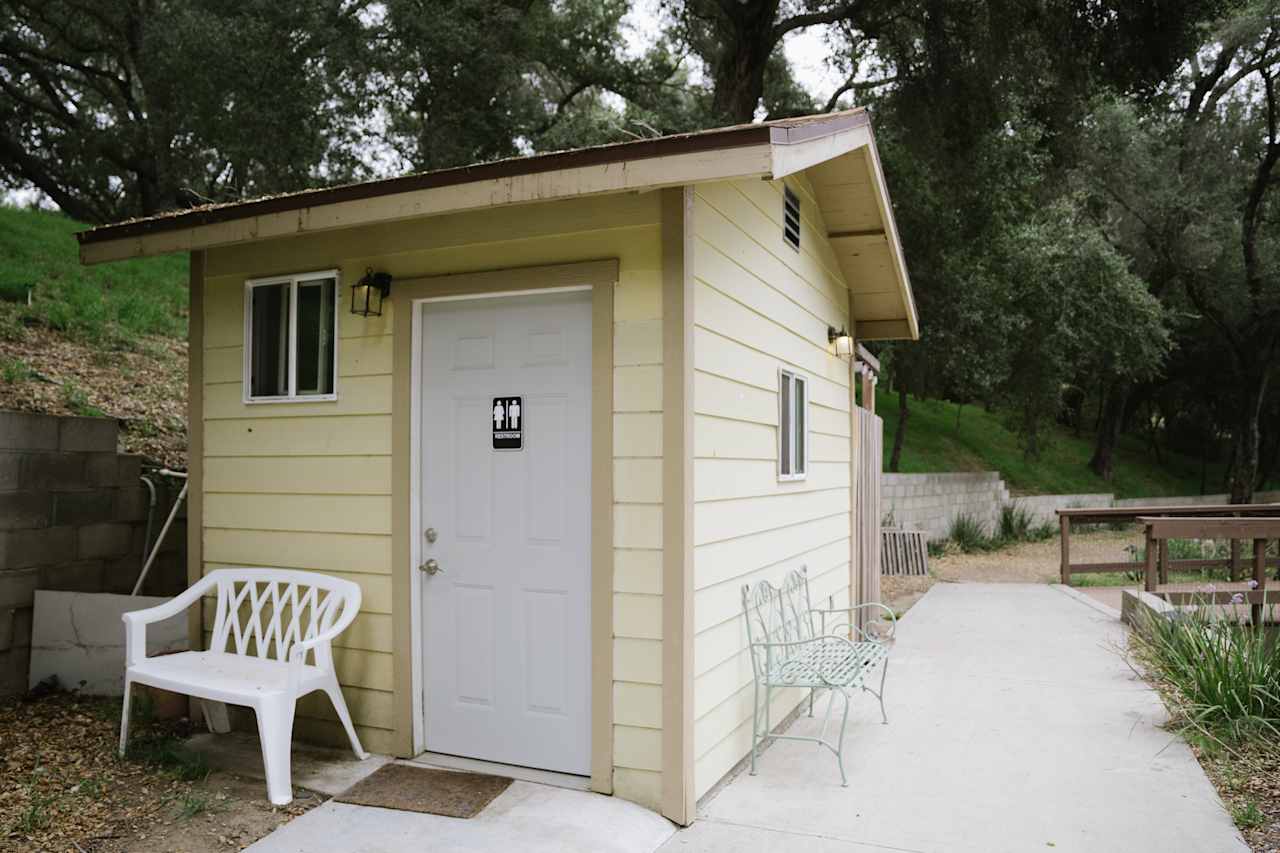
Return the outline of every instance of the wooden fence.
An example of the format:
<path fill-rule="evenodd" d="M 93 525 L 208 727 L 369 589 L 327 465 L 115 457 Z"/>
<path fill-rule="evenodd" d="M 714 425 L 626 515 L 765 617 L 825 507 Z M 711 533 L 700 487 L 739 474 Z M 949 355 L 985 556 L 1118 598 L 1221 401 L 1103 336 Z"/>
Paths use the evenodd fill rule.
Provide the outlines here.
<path fill-rule="evenodd" d="M 928 557 L 926 535 L 925 531 L 894 528 L 881 528 L 881 552 L 882 574 L 893 576 L 923 576 L 928 574 Z"/>
<path fill-rule="evenodd" d="M 1070 538 L 1072 525 L 1138 522 L 1141 518 L 1236 518 L 1263 517 L 1280 518 L 1280 504 L 1222 504 L 1224 505 L 1072 508 L 1056 510 L 1060 522 L 1061 540 L 1060 578 L 1063 585 L 1070 585 L 1072 574 L 1089 573 L 1131 572 L 1140 570 L 1141 564 L 1131 561 L 1123 561 L 1088 563 L 1071 563 Z M 1228 566 L 1232 580 L 1239 577 L 1242 569 L 1241 540 L 1232 537 L 1231 556 L 1226 558 L 1168 560 L 1168 539 L 1159 541 L 1166 552 L 1160 562 L 1167 578 L 1167 570 L 1192 569 L 1219 566 Z M 1280 565 L 1280 561 L 1270 560 L 1271 565 Z"/>
<path fill-rule="evenodd" d="M 1276 565 L 1279 561 L 1266 559 L 1267 541 L 1280 540 L 1280 517 L 1147 517 L 1136 519 L 1145 527 L 1146 550 L 1144 571 L 1146 591 L 1155 593 L 1162 581 L 1167 582 L 1169 570 L 1174 564 L 1190 562 L 1203 563 L 1212 561 L 1170 561 L 1167 542 L 1171 539 L 1231 539 L 1234 544 L 1249 539 L 1253 544 L 1251 590 L 1223 591 L 1229 602 L 1235 596 L 1251 605 L 1251 618 L 1254 625 L 1261 624 L 1263 606 L 1266 602 L 1267 564 Z M 1215 590 L 1185 593 L 1167 591 L 1164 596 L 1173 604 L 1191 603 L 1209 596 L 1212 603 L 1223 603 Z M 1232 580 L 1237 578 L 1233 571 Z"/>
<path fill-rule="evenodd" d="M 880 602 L 880 482 L 882 466 L 882 445 L 883 423 L 880 417 L 860 407 L 854 407 L 852 411 L 854 427 L 859 435 L 856 489 L 853 518 L 856 540 L 854 572 L 856 603 Z M 859 613 L 860 622 L 868 617 L 865 610 Z"/>

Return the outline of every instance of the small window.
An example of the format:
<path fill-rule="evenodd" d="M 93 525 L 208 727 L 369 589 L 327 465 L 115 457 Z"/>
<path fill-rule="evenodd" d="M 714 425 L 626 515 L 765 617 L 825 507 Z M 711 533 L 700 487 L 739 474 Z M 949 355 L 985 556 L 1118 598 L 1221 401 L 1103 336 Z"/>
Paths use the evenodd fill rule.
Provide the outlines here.
<path fill-rule="evenodd" d="M 789 187 L 784 184 L 784 238 L 791 247 L 798 251 L 800 246 L 800 201 L 798 197 Z"/>
<path fill-rule="evenodd" d="M 245 350 L 245 402 L 335 399 L 337 272 L 328 271 L 271 279 L 251 280 L 246 283 Z"/>
<path fill-rule="evenodd" d="M 779 372 L 780 381 L 779 388 L 780 417 L 779 422 L 779 480 L 802 480 L 807 472 L 807 380 L 791 372 L 783 370 Z"/>

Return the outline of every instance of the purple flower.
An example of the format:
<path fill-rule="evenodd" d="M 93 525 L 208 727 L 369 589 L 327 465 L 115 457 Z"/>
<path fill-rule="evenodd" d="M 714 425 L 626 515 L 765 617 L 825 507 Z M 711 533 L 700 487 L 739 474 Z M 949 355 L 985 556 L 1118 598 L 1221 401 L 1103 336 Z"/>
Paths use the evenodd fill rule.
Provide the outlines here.
<path fill-rule="evenodd" d="M 1242 593 L 1235 593 L 1231 598 L 1231 604 L 1244 604 L 1245 599 Z"/>
<path fill-rule="evenodd" d="M 1248 585 L 1251 590 L 1255 590 L 1259 587 L 1258 581 L 1254 579 L 1250 579 L 1248 582 Z"/>

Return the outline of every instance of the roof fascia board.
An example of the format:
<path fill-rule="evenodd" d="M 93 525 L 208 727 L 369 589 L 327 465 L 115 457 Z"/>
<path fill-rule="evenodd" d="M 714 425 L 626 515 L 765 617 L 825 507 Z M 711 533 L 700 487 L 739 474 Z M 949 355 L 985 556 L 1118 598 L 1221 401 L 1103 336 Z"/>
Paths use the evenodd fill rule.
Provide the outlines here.
<path fill-rule="evenodd" d="M 919 327 L 917 311 L 892 208 L 890 204 L 887 187 L 874 139 L 870 134 L 867 145 L 868 151 L 867 161 L 872 181 L 874 182 L 876 202 L 880 211 L 881 221 L 886 225 L 886 235 L 894 267 L 894 271 L 900 287 L 906 316 L 905 318 L 908 334 L 895 336 L 901 339 L 919 340 Z"/>
<path fill-rule="evenodd" d="M 775 141 L 773 148 L 772 178 L 781 179 L 833 159 L 861 147 L 871 144 L 872 138 L 869 126 L 863 124 L 829 134 L 796 141 Z"/>
<path fill-rule="evenodd" d="M 441 214 L 628 191 L 644 191 L 699 182 L 767 176 L 773 165 L 773 144 L 761 133 L 752 144 L 535 172 L 430 187 L 277 210 L 254 214 L 180 228 L 143 228 L 131 233 L 128 223 L 116 227 L 123 236 L 112 238 L 109 229 L 96 239 L 89 231 L 80 244 L 81 263 L 90 264 L 174 252 L 192 251 L 240 243 Z"/>

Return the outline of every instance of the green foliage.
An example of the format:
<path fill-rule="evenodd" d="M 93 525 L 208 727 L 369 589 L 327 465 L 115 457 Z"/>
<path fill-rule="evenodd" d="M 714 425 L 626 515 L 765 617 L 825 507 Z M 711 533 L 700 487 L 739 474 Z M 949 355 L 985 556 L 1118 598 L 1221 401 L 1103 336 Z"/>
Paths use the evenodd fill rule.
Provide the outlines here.
<path fill-rule="evenodd" d="M 1043 541 L 1054 537 L 1059 532 L 1051 522 L 1037 522 L 1034 515 L 1024 506 L 1014 502 L 1002 505 L 997 530 L 997 538 L 1005 542 L 1022 542 Z"/>
<path fill-rule="evenodd" d="M 1254 800 L 1248 800 L 1242 805 L 1232 805 L 1231 810 L 1233 821 L 1239 829 L 1244 830 L 1261 827 L 1267 819 Z"/>
<path fill-rule="evenodd" d="M 68 380 L 63 386 L 63 395 L 65 403 L 72 414 L 83 417 L 104 417 L 105 413 L 100 409 L 90 404 L 87 393 L 81 388 Z"/>
<path fill-rule="evenodd" d="M 997 541 L 992 538 L 986 525 L 974 517 L 966 513 L 960 513 L 954 517 L 948 531 L 948 540 L 962 551 L 966 553 L 980 552 L 992 550 L 998 547 Z"/>
<path fill-rule="evenodd" d="M 181 255 L 126 261 L 91 267 L 79 265 L 74 233 L 87 227 L 56 213 L 0 206 L 0 300 L 9 300 L 13 305 L 0 304 L 0 315 L 33 319 L 78 339 L 111 344 L 128 343 L 142 335 L 185 336 L 187 305 L 187 258 Z"/>
<path fill-rule="evenodd" d="M 1056 527 L 1047 523 L 1037 523 L 1034 517 L 1025 507 L 1013 503 L 1002 506 L 996 529 L 992 532 L 986 524 L 970 514 L 960 513 L 954 517 L 950 526 L 946 542 L 938 544 L 938 554 L 931 552 L 931 556 L 940 556 L 948 543 L 965 553 L 979 553 L 997 550 L 1015 544 L 1046 540 L 1056 535 Z"/>
<path fill-rule="evenodd" d="M 1274 737 L 1280 734 L 1280 655 L 1276 654 L 1274 639 L 1266 630 L 1240 625 L 1238 611 L 1215 617 L 1215 608 L 1197 607 L 1181 613 L 1178 619 L 1151 617 L 1133 635 L 1145 660 L 1150 662 L 1161 679 L 1169 683 L 1177 692 L 1186 722 L 1226 741 L 1237 741 L 1253 736 Z"/>
<path fill-rule="evenodd" d="M 213 799 L 208 793 L 201 791 L 193 791 L 185 794 L 178 800 L 178 813 L 180 818 L 189 819 L 209 811 L 213 804 Z"/>
<path fill-rule="evenodd" d="M 22 359 L 14 358 L 0 358 L 0 375 L 6 383 L 13 384 L 25 381 L 33 375 L 30 367 Z"/>
<path fill-rule="evenodd" d="M 42 794 L 33 790 L 28 807 L 23 810 L 11 829 L 23 835 L 29 835 L 48 828 L 52 820 L 51 807 L 55 802 L 55 797 L 50 794 Z"/>
<path fill-rule="evenodd" d="M 1027 461 L 1018 434 L 1008 427 L 1009 416 L 999 409 L 987 410 L 980 406 L 959 407 L 949 401 L 911 398 L 911 428 L 906 434 L 900 470 L 905 473 L 997 470 L 1013 490 L 1030 494 L 1085 494 L 1114 492 L 1119 498 L 1200 494 L 1200 461 L 1177 453 L 1167 451 L 1159 463 L 1138 438 L 1124 436 L 1116 453 L 1114 478 L 1108 482 L 1086 467 L 1092 451 L 1091 441 L 1054 422 L 1043 426 L 1045 436 L 1039 461 Z M 884 418 L 886 467 L 888 471 L 889 443 L 899 417 L 893 393 L 880 387 L 877 391 L 877 412 Z M 1222 464 L 1209 465 L 1208 481 L 1214 489 L 1222 480 Z"/>
<path fill-rule="evenodd" d="M 1148 379 L 1157 373 L 1170 346 L 1163 308 L 1096 227 L 1083 221 L 1079 208 L 1068 200 L 1061 200 L 1019 226 L 1009 229 L 994 249 L 995 260 L 1003 269 L 991 294 L 993 312 L 1004 317 L 1009 344 L 1003 351 L 1008 360 L 999 395 L 1011 404 L 1014 425 L 1028 460 L 1038 460 L 1042 455 L 1045 424 L 1054 421 L 1062 408 L 1062 390 L 1084 366 L 1096 366 L 1094 374 L 1130 382 Z"/>
<path fill-rule="evenodd" d="M 101 3 L 83 0 L 1 0 L 0 5 L 0 75 L 6 94 L 0 102 L 0 180 L 40 187 L 69 215 L 92 223 L 150 214 L 196 203 L 291 190 L 351 174 L 351 131 L 359 114 L 356 93 L 362 91 L 365 4 L 326 0 L 279 3 L 268 0 L 178 0 L 162 3 Z"/>
<path fill-rule="evenodd" d="M 154 767 L 165 769 L 183 781 L 201 781 L 208 777 L 210 771 L 205 754 L 190 751 L 179 738 L 165 734 L 152 734 L 132 737 L 129 744 L 126 758 Z"/>

